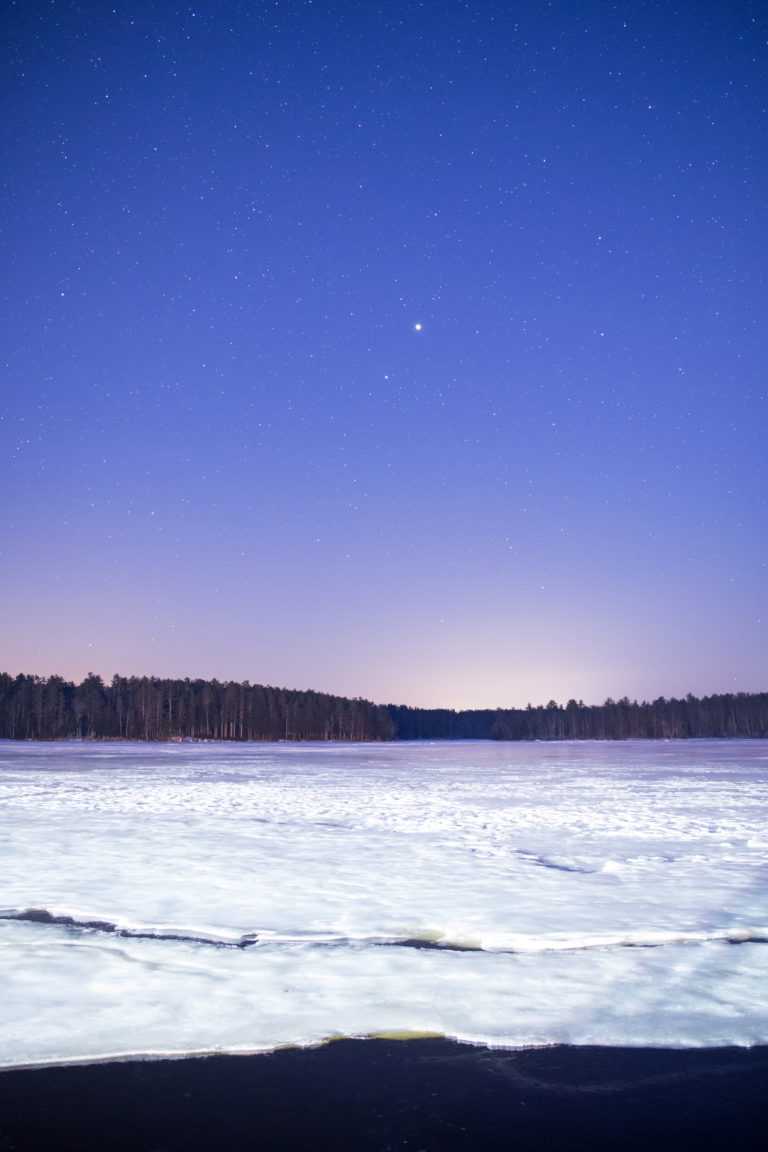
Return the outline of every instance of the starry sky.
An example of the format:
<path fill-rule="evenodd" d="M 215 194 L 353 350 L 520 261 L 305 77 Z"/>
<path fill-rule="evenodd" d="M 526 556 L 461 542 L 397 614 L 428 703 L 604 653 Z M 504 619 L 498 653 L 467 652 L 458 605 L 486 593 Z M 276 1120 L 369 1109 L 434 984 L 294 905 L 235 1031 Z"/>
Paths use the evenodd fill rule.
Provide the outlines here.
<path fill-rule="evenodd" d="M 0 453 L 2 488 L 0 669 L 80 679 L 87 673 L 231 678 L 422 706 L 487 707 L 766 689 L 767 491 L 768 11 L 763 3 L 554 0 L 207 0 L 199 5 L 18 0 L 4 5 L 3 371 Z"/>

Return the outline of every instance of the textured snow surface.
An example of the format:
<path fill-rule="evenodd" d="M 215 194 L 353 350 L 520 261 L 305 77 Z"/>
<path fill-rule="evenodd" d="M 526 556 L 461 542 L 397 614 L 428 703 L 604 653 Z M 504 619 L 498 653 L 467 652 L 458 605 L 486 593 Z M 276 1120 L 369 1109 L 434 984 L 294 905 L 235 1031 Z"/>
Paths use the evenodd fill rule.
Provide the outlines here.
<path fill-rule="evenodd" d="M 768 1043 L 768 744 L 758 741 L 491 744 L 487 743 L 182 745 L 0 743 L 0 968 L 4 1005 L 0 1026 L 0 1065 L 92 1059 L 118 1055 L 263 1050 L 287 1043 L 312 1044 L 332 1036 L 417 1031 L 506 1046 L 558 1043 L 687 1046 Z"/>

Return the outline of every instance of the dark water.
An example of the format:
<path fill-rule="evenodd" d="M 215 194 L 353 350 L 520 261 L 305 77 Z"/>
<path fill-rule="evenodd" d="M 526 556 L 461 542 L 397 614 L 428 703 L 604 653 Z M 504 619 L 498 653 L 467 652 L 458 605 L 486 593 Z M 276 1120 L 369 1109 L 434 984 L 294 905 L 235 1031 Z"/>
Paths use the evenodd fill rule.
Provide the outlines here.
<path fill-rule="evenodd" d="M 555 1047 L 514 1052 L 472 1047 L 438 1039 L 404 1041 L 343 1040 L 315 1049 L 283 1050 L 264 1055 L 15 1070 L 0 1073 L 0 1151 L 5 1152 L 103 1152 L 212 1152 L 240 1148 L 265 1152 L 475 1152 L 499 1149 L 678 1150 L 764 1147 L 768 1125 L 768 1048 L 673 1050 Z"/>

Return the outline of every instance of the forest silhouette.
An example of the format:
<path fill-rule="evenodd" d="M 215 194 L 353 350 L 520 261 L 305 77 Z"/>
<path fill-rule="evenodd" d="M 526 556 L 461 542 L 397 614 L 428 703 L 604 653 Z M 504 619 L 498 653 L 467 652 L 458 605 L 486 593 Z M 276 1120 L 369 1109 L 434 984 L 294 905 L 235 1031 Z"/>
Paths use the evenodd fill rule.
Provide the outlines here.
<path fill-rule="evenodd" d="M 59 676 L 12 675 L 0 673 L 0 738 L 24 740 L 100 739 L 153 741 L 184 740 L 270 741 L 281 740 L 364 741 L 433 739 L 560 740 L 768 737 L 768 693 L 743 693 L 637 701 L 626 698 L 591 706 L 572 699 L 563 706 L 552 700 L 547 704 L 523 709 L 451 710 L 375 704 L 367 700 L 232 681 L 114 676 L 110 683 L 91 673 L 78 685 Z"/>

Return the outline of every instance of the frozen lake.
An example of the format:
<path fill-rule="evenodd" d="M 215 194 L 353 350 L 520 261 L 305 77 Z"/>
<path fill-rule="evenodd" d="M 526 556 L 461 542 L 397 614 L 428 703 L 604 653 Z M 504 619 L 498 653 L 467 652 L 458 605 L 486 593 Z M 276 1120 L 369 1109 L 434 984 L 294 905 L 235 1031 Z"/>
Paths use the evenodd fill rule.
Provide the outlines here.
<path fill-rule="evenodd" d="M 509 1047 L 558 1043 L 684 1047 L 768 1043 L 768 743 L 757 740 L 663 743 L 148 744 L 0 744 L 0 959 L 4 1006 L 0 1028 L 0 1066 L 212 1051 L 251 1052 L 334 1037 L 423 1032 Z"/>

